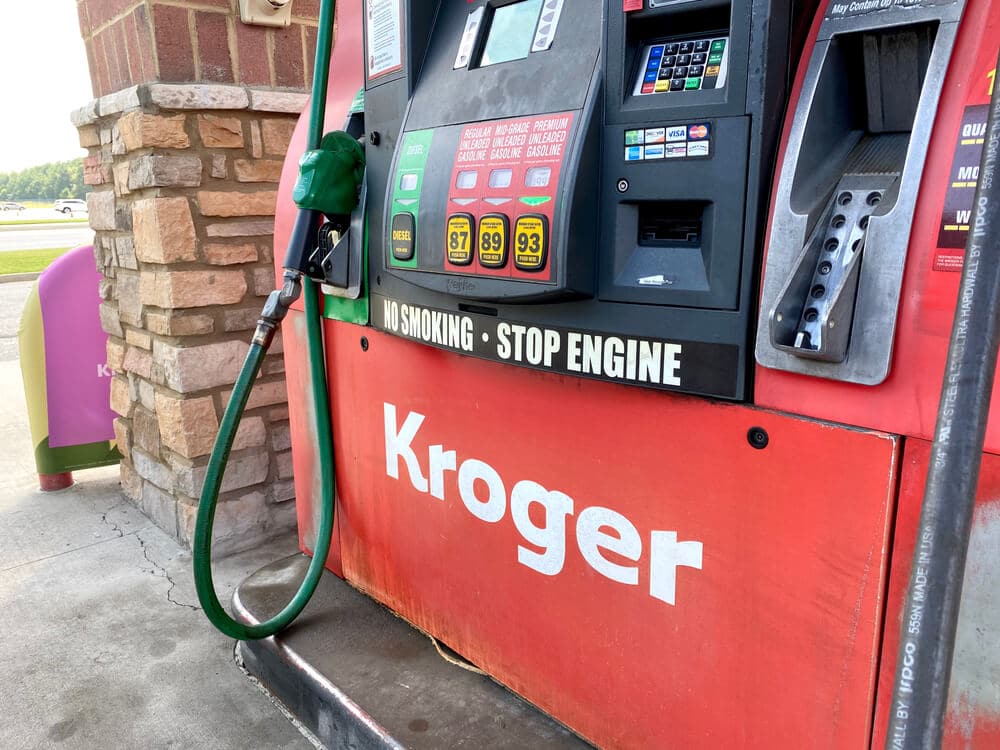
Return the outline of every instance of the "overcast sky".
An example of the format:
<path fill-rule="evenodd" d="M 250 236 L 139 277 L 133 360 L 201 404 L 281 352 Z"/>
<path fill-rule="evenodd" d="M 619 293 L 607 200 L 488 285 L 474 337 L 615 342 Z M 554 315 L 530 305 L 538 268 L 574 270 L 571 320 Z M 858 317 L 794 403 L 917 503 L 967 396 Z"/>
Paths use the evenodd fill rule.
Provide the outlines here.
<path fill-rule="evenodd" d="M 79 146 L 76 131 L 68 119 L 72 111 L 87 104 L 93 97 L 84 45 L 80 33 L 75 0 L 0 0 L 4 12 L 0 24 L 0 172 L 9 172 L 44 163 L 71 159 L 86 154 Z"/>

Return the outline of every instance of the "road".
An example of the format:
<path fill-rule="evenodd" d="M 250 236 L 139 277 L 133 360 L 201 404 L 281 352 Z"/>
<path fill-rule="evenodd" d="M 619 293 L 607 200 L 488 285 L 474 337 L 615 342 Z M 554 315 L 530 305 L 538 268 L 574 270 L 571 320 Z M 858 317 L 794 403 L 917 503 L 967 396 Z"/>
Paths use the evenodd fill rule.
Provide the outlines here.
<path fill-rule="evenodd" d="M 0 252 L 22 250 L 34 250 L 54 248 L 71 248 L 93 243 L 94 234 L 87 224 L 73 223 L 64 225 L 56 224 L 0 227 Z"/>
<path fill-rule="evenodd" d="M 27 282 L 0 283 L 0 362 L 6 362 L 18 359 L 18 346 L 17 335 L 19 322 L 25 301 L 35 281 Z"/>

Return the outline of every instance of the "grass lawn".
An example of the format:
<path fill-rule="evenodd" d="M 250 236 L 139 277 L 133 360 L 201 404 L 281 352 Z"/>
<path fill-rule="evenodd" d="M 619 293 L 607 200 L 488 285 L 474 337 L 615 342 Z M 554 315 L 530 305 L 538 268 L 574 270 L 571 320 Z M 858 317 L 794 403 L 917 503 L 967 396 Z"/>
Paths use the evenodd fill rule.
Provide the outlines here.
<path fill-rule="evenodd" d="M 41 224 L 76 224 L 85 223 L 89 220 L 86 218 L 74 218 L 68 219 L 54 218 L 50 220 L 30 219 L 0 220 L 0 226 L 38 225 Z"/>
<path fill-rule="evenodd" d="M 55 249 L 29 250 L 18 251 L 0 252 L 0 275 L 39 272 L 45 269 L 57 258 L 70 250 L 72 248 L 59 248 Z"/>

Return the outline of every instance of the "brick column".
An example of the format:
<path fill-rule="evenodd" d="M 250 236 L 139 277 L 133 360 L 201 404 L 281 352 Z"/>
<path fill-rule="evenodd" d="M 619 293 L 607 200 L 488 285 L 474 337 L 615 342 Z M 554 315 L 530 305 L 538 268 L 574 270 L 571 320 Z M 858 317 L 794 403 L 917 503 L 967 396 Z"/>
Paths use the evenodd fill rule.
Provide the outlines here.
<path fill-rule="evenodd" d="M 239 23 L 235 0 L 160 3 L 119 0 L 80 0 L 79 9 L 96 92 L 103 95 L 72 115 L 86 149 L 85 179 L 94 189 L 88 198 L 97 266 L 105 276 L 101 286 L 101 320 L 109 336 L 108 363 L 114 374 L 111 391 L 116 436 L 124 458 L 121 467 L 122 489 L 154 522 L 183 543 L 190 545 L 199 495 L 219 421 L 266 295 L 274 288 L 273 215 L 283 158 L 306 96 L 305 54 L 316 27 L 300 17 L 291 29 L 248 28 Z M 266 360 L 235 444 L 216 520 L 217 549 L 223 554 L 253 546 L 265 537 L 294 526 L 292 463 L 280 337 Z M 309 0 L 294 0 L 296 13 L 318 4 Z M 232 81 L 228 85 L 195 82 L 218 79 Z M 294 85 L 298 90 L 274 90 L 273 85 Z"/>
<path fill-rule="evenodd" d="M 243 25 L 239 20 L 238 0 L 77 0 L 80 25 L 86 48 L 95 96 L 101 97 L 141 83 L 156 82 L 201 82 L 302 89 L 310 86 L 320 0 L 292 0 L 292 25 L 286 29 Z"/>

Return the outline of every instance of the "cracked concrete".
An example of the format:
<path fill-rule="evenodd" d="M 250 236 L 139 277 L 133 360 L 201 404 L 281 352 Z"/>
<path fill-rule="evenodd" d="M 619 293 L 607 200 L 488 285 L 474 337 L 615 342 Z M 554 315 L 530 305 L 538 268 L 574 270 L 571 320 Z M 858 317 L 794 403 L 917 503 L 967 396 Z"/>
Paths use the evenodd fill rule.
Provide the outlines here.
<path fill-rule="evenodd" d="M 60 493 L 43 495 L 37 489 L 17 361 L 0 359 L 0 446 L 0 673 L 0 749 L 125 747 L 186 748 L 313 748 L 267 698 L 243 676 L 233 659 L 233 641 L 217 633 L 202 615 L 193 585 L 190 556 L 120 495 L 117 467 L 77 473 L 77 485 Z M 215 563 L 219 599 L 227 603 L 236 584 L 260 566 L 294 552 L 296 541 L 293 536 Z"/>

